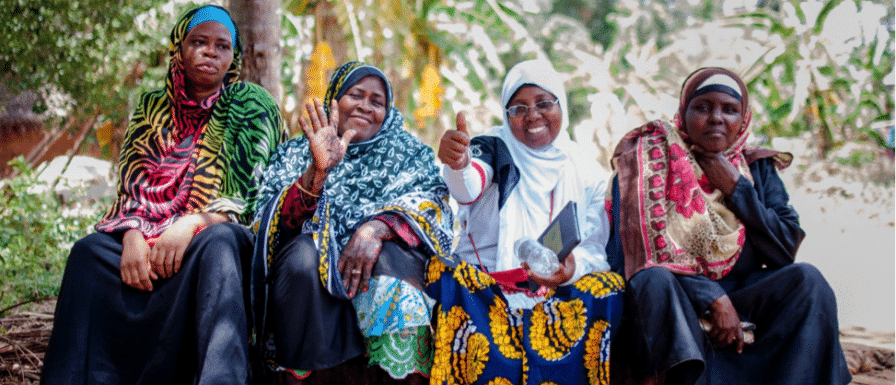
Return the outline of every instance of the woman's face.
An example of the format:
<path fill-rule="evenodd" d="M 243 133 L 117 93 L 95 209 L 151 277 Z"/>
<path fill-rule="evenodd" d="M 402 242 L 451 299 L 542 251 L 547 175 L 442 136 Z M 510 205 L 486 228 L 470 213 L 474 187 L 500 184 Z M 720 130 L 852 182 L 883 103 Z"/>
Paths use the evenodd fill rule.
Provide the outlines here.
<path fill-rule="evenodd" d="M 728 149 L 736 139 L 743 123 L 743 113 L 741 103 L 737 98 L 726 93 L 713 91 L 698 96 L 692 99 L 686 110 L 684 120 L 684 130 L 692 144 L 696 145 L 709 152 L 722 152 Z"/>
<path fill-rule="evenodd" d="M 222 86 L 224 78 L 233 60 L 232 38 L 228 28 L 216 21 L 206 21 L 196 26 L 187 33 L 181 48 L 181 52 L 185 73 L 188 93 L 209 91 L 214 92 Z"/>
<path fill-rule="evenodd" d="M 383 80 L 376 76 L 366 76 L 349 88 L 337 102 L 339 119 L 336 129 L 341 137 L 349 129 L 355 130 L 356 134 L 351 141 L 356 143 L 369 140 L 380 130 L 386 113 L 386 89 Z"/>
<path fill-rule="evenodd" d="M 527 111 L 519 116 L 511 116 L 507 114 L 508 122 L 512 133 L 516 139 L 530 148 L 539 149 L 551 144 L 558 135 L 562 124 L 562 112 L 558 103 L 551 103 L 543 112 L 535 108 L 536 103 L 545 102 L 554 102 L 558 98 L 549 92 L 537 86 L 527 85 L 518 89 L 505 108 L 510 108 L 516 106 L 528 106 Z"/>

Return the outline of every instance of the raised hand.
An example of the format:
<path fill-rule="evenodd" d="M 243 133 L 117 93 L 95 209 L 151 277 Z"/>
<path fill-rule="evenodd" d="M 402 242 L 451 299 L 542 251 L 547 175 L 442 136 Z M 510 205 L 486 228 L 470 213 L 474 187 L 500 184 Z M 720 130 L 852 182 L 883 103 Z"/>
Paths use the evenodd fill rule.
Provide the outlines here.
<path fill-rule="evenodd" d="M 348 145 L 357 132 L 350 129 L 343 133 L 342 138 L 339 137 L 336 125 L 339 120 L 337 102 L 333 100 L 331 106 L 331 117 L 328 117 L 322 103 L 315 98 L 314 103 L 306 103 L 305 107 L 310 119 L 310 124 L 304 117 L 299 121 L 301 129 L 309 142 L 309 147 L 312 154 L 312 166 L 305 171 L 304 188 L 313 193 L 319 195 L 323 188 L 324 183 L 329 172 L 342 161 Z"/>
<path fill-rule="evenodd" d="M 333 99 L 330 110 L 333 117 L 328 118 L 323 104 L 315 98 L 314 103 L 306 103 L 306 110 L 310 118 L 309 124 L 304 117 L 299 121 L 301 128 L 309 142 L 313 158 L 313 166 L 316 170 L 328 172 L 342 161 L 348 145 L 356 134 L 355 130 L 347 130 L 340 139 L 336 125 L 339 120 L 337 102 Z"/>
<path fill-rule="evenodd" d="M 467 124 L 463 113 L 459 112 L 456 117 L 456 130 L 447 130 L 443 135 L 441 139 L 438 154 L 439 159 L 445 164 L 455 170 L 461 169 L 469 165 L 470 161 L 469 151 L 470 143 L 470 137 L 467 131 Z"/>
<path fill-rule="evenodd" d="M 740 174 L 729 160 L 725 158 L 724 154 L 707 151 L 698 146 L 694 145 L 691 148 L 696 160 L 710 184 L 724 193 L 726 197 L 730 197 L 733 193 L 739 178 Z"/>

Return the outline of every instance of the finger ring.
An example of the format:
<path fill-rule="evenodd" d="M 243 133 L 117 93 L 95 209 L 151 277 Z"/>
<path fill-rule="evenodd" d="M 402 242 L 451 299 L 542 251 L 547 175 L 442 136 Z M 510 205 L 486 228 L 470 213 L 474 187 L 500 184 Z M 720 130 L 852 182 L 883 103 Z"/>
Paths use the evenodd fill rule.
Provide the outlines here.
<path fill-rule="evenodd" d="M 354 275 L 358 275 L 362 272 L 358 269 L 354 269 L 353 271 L 352 269 L 352 274 Z"/>

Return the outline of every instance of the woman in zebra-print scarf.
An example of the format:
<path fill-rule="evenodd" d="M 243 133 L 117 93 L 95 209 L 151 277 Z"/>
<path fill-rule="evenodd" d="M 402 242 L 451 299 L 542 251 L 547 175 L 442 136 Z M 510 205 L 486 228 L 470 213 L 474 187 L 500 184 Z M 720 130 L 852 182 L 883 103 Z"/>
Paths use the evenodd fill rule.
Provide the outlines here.
<path fill-rule="evenodd" d="M 46 356 L 42 382 L 46 384 L 119 383 L 123 384 L 202 383 L 206 382 L 244 384 L 250 382 L 248 358 L 249 324 L 247 313 L 249 291 L 242 271 L 251 253 L 252 235 L 244 225 L 252 217 L 261 174 L 277 144 L 287 139 L 277 105 L 262 87 L 239 81 L 241 46 L 238 32 L 226 9 L 205 5 L 188 11 L 176 24 L 171 34 L 169 71 L 165 89 L 143 94 L 127 130 L 120 156 L 118 198 L 95 227 L 96 232 L 77 242 L 72 248 L 61 286 L 54 327 Z"/>

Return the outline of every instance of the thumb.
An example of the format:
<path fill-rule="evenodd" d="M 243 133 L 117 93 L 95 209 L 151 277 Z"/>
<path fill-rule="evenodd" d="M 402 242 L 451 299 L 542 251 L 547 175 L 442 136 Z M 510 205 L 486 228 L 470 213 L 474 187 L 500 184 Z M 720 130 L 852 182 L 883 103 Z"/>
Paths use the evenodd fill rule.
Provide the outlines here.
<path fill-rule="evenodd" d="M 341 138 L 345 145 L 347 145 L 351 143 L 352 139 L 356 136 L 357 132 L 353 129 L 349 129 L 343 133 Z"/>
<path fill-rule="evenodd" d="M 467 128 L 467 123 L 464 115 L 463 112 L 458 112 L 458 113 L 456 117 L 456 125 L 457 131 L 459 131 L 469 135 Z"/>

